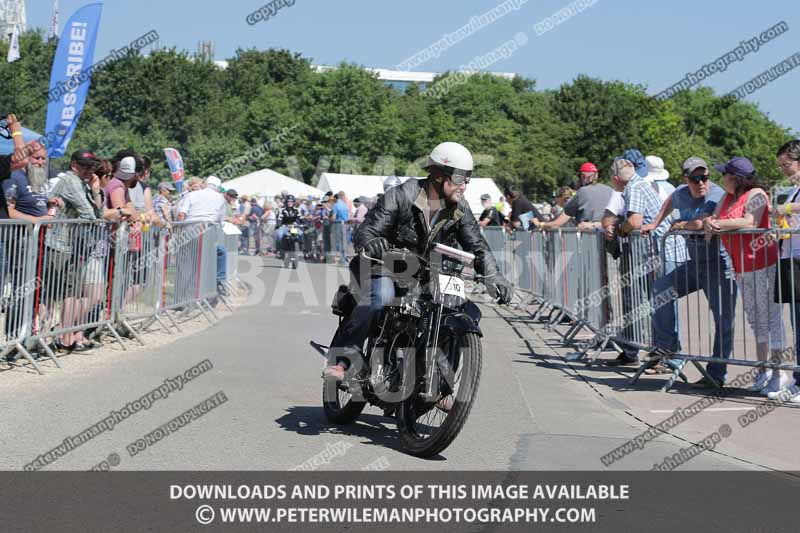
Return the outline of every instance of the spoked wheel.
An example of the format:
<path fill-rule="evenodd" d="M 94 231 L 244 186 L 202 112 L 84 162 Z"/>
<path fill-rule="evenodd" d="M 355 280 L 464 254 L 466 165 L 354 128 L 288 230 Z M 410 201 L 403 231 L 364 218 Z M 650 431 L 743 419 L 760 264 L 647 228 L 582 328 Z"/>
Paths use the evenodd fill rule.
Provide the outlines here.
<path fill-rule="evenodd" d="M 480 381 L 482 365 L 482 352 L 480 338 L 475 333 L 468 333 L 462 337 L 448 336 L 439 353 L 440 382 L 439 399 L 434 402 L 425 402 L 419 397 L 420 388 L 401 404 L 398 414 L 398 428 L 405 450 L 412 455 L 420 457 L 432 457 L 447 448 L 457 436 L 464 425 L 472 407 Z"/>
<path fill-rule="evenodd" d="M 337 425 L 345 425 L 354 422 L 360 415 L 366 405 L 366 402 L 353 400 L 353 395 L 343 386 L 341 382 L 337 382 L 334 378 L 325 378 L 323 384 L 323 408 L 326 419 L 330 422 Z M 335 344 L 336 339 L 339 333 L 338 329 L 331 344 Z"/>
<path fill-rule="evenodd" d="M 365 407 L 366 403 L 362 401 L 358 401 L 354 400 L 351 394 L 343 387 L 341 383 L 332 378 L 326 378 L 323 384 L 323 408 L 326 419 L 332 423 L 338 425 L 343 425 L 351 423 L 357 419 Z"/>

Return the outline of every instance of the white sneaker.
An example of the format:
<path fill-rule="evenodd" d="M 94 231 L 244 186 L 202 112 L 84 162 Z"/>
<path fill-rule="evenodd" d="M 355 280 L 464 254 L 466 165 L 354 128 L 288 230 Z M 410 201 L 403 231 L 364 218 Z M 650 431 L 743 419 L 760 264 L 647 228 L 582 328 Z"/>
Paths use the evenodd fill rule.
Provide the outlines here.
<path fill-rule="evenodd" d="M 766 387 L 771 378 L 771 370 L 765 370 L 758 373 L 754 383 L 750 386 L 745 389 L 751 392 L 760 392 Z"/>
<path fill-rule="evenodd" d="M 772 375 L 766 387 L 759 393 L 767 397 L 769 393 L 779 393 L 783 389 L 794 383 L 792 379 L 785 377 L 783 372 L 777 370 L 773 370 Z"/>
<path fill-rule="evenodd" d="M 793 398 L 788 399 L 788 403 L 797 404 L 795 405 L 800 405 L 800 394 L 798 394 L 792 397 Z"/>
<path fill-rule="evenodd" d="M 792 398 L 800 394 L 800 389 L 793 383 L 787 387 L 785 387 L 778 391 L 768 392 L 766 397 L 771 400 L 778 399 L 783 401 L 787 401 Z"/>

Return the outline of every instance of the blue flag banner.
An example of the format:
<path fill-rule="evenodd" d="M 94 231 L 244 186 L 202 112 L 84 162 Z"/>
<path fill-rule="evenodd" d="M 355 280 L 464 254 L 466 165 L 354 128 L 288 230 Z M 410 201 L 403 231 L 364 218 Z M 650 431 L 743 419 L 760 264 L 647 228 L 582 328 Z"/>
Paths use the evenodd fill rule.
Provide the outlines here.
<path fill-rule="evenodd" d="M 91 81 L 92 65 L 102 9 L 102 3 L 94 3 L 81 8 L 73 14 L 65 25 L 55 55 L 51 75 L 49 94 L 57 96 L 49 99 L 46 123 L 46 133 L 42 142 L 47 146 L 48 156 L 52 158 L 62 157 L 66 153 L 69 142 L 73 135 L 84 106 Z"/>

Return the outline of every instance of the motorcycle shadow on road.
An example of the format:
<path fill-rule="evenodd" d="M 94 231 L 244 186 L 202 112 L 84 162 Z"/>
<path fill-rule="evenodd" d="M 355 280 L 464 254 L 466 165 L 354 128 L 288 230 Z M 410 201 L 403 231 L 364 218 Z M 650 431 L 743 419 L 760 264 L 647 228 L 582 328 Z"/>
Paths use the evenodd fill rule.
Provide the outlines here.
<path fill-rule="evenodd" d="M 296 406 L 287 408 L 287 413 L 275 420 L 282 429 L 305 436 L 316 436 L 324 434 L 352 436 L 364 439 L 361 444 L 379 446 L 404 453 L 396 428 L 396 419 L 364 411 L 356 422 L 342 426 L 332 425 L 326 420 L 321 406 Z M 431 458 L 427 458 L 426 461 L 446 460 L 443 456 L 438 455 Z"/>

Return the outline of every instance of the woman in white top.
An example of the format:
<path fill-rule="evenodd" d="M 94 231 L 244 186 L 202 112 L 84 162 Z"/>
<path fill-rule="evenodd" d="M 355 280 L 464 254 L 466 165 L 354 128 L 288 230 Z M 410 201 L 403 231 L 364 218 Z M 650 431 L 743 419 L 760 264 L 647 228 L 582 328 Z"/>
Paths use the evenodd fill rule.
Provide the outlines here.
<path fill-rule="evenodd" d="M 800 328 L 800 233 L 792 233 L 789 239 L 780 239 L 780 253 L 781 267 L 779 271 L 779 282 L 776 286 L 775 293 L 775 301 L 789 303 L 791 307 L 791 321 L 794 332 L 794 348 L 796 360 L 800 362 L 800 336 L 798 332 Z M 784 144 L 777 152 L 777 160 L 780 170 L 792 183 L 794 187 L 787 198 L 787 202 L 778 208 L 778 215 L 784 216 L 790 228 L 795 230 L 800 229 L 800 140 L 793 140 Z M 794 397 L 789 401 L 800 404 L 800 389 L 796 386 L 790 389 Z M 800 383 L 800 373 L 795 372 L 796 383 Z"/>

